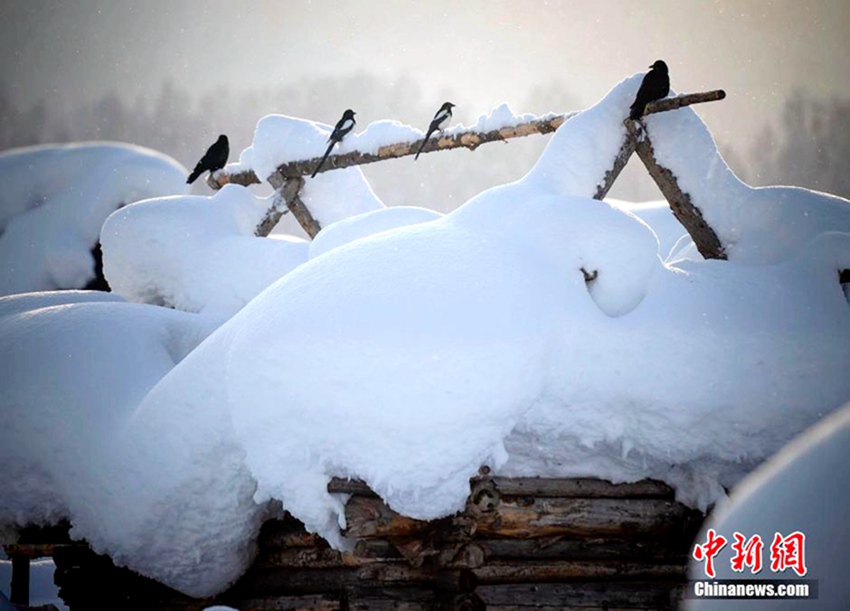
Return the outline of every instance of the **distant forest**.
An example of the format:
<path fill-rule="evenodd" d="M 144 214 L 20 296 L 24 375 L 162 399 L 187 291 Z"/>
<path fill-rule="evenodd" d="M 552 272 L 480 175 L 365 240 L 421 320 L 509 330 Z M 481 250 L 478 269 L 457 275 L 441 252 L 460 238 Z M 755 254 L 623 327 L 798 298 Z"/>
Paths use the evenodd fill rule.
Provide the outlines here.
<path fill-rule="evenodd" d="M 280 113 L 334 123 L 346 106 L 356 109 L 361 128 L 378 119 L 394 119 L 424 128 L 443 99 L 458 102 L 448 91 L 438 100 L 426 100 L 412 80 L 401 79 L 393 83 L 363 73 L 346 78 L 309 79 L 292 86 L 241 93 L 223 91 L 197 99 L 188 91 L 169 83 L 130 104 L 113 92 L 90 104 L 74 108 L 63 107 L 57 100 L 47 100 L 27 109 L 15 106 L 8 84 L 0 81 L 0 150 L 37 144 L 97 140 L 123 141 L 149 147 L 170 155 L 190 169 L 220 132 L 230 136 L 232 161 L 236 160 L 240 151 L 250 145 L 256 121 L 266 114 Z M 786 101 L 780 128 L 765 125 L 748 151 L 720 146 L 728 163 L 741 178 L 753 185 L 789 184 L 850 197 L 850 100 L 816 101 L 799 92 Z M 409 158 L 363 167 L 378 196 L 388 205 L 420 205 L 447 212 L 485 188 L 521 177 L 533 164 L 549 139 L 524 137 L 506 144 L 482 147 L 473 153 L 463 150 L 425 156 L 414 165 Z M 565 84 L 552 84 L 530 91 L 524 106 L 513 111 L 539 113 L 577 109 L 579 105 Z M 661 198 L 654 185 L 642 172 L 629 167 L 617 183 L 610 196 L 637 201 Z"/>

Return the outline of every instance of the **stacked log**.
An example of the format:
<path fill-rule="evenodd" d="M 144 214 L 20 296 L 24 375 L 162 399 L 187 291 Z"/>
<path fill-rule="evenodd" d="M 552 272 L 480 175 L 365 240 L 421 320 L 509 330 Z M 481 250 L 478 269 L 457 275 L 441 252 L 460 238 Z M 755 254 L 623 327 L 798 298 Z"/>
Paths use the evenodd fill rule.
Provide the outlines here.
<path fill-rule="evenodd" d="M 355 544 L 351 552 L 335 552 L 322 538 L 306 532 L 302 524 L 290 515 L 264 523 L 258 539 L 258 554 L 252 566 L 232 588 L 215 598 L 199 601 L 185 596 L 123 568 L 116 568 L 108 557 L 95 555 L 85 544 L 67 541 L 49 547 L 57 566 L 56 582 L 62 587 L 61 594 L 72 611 L 101 608 L 198 610 L 218 603 L 242 610 L 299 609 L 437 609 L 608 608 L 653 609 L 676 608 L 684 591 L 687 557 L 703 516 L 675 502 L 672 489 L 654 480 L 618 485 L 595 479 L 502 478 L 485 473 L 471 481 L 471 493 L 463 512 L 427 523 L 397 514 L 360 481 L 332 480 L 330 492 L 347 494 L 345 535 Z"/>

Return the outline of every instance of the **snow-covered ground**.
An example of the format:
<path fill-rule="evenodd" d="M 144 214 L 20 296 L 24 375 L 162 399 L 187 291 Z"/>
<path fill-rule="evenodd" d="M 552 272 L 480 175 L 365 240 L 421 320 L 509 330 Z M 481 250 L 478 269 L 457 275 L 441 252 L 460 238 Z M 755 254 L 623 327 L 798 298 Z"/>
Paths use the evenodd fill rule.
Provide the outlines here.
<path fill-rule="evenodd" d="M 119 207 L 142 199 L 187 192 L 186 169 L 171 158 L 146 148 L 122 144 L 102 143 L 41 146 L 15 150 L 0 155 L 0 256 L 0 295 L 25 292 L 84 287 L 95 275 L 95 265 L 91 252 L 96 243 L 105 218 Z"/>
<path fill-rule="evenodd" d="M 193 596 L 223 591 L 250 564 L 256 534 L 272 498 L 337 547 L 345 547 L 343 499 L 325 491 L 331 476 L 362 478 L 398 512 L 427 520 L 462 508 L 470 479 L 484 463 L 503 475 L 590 475 L 623 482 L 651 476 L 673 484 L 681 501 L 704 509 L 795 435 L 850 399 L 850 306 L 838 281 L 838 270 L 850 267 L 850 201 L 792 188 L 753 189 L 738 181 L 718 155 L 709 132 L 690 107 L 646 119 L 659 158 L 675 172 L 728 246 L 730 261 L 703 261 L 665 209 L 590 199 L 621 146 L 625 118 L 642 74 L 620 82 L 598 104 L 565 122 L 524 179 L 485 191 L 448 215 L 384 207 L 357 170 L 331 171 L 305 183 L 307 203 L 326 226 L 313 243 L 253 238 L 253 229 L 270 203 L 234 185 L 211 198 L 173 197 L 141 202 L 113 213 L 102 228 L 107 279 L 123 299 L 46 293 L 0 299 L 0 354 L 11 366 L 0 370 L 0 409 L 11 425 L 0 428 L 0 463 L 10 466 L 0 509 L 0 523 L 17 524 L 71 517 L 73 533 L 122 563 Z M 239 163 L 265 176 L 282 161 L 322 155 L 328 130 L 306 121 L 277 116 L 263 119 Z M 420 134 L 404 126 L 366 127 L 370 148 Z M 500 109 L 482 120 L 490 130 L 517 119 Z M 339 149 L 350 151 L 358 140 L 354 134 Z"/>

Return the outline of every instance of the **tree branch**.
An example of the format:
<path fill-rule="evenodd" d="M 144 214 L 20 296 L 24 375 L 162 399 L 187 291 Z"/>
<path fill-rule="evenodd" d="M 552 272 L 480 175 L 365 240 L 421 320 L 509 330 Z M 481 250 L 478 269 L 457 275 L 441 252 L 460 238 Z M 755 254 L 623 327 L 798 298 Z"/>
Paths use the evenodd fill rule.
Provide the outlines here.
<path fill-rule="evenodd" d="M 314 218 L 307 207 L 299 197 L 300 190 L 305 182 L 302 177 L 286 178 L 275 172 L 268 180 L 276 190 L 273 204 L 255 230 L 255 236 L 260 237 L 268 236 L 285 213 L 281 204 L 285 204 L 287 208 L 293 215 L 311 239 L 315 238 L 322 226 Z"/>
<path fill-rule="evenodd" d="M 648 132 L 642 130 L 639 123 L 627 119 L 626 123 L 629 133 L 627 137 L 636 141 L 636 150 L 640 159 L 668 202 L 674 215 L 689 233 L 703 258 L 727 260 L 727 256 L 723 246 L 715 231 L 705 220 L 700 209 L 694 204 L 690 195 L 681 189 L 672 171 L 658 163 Z"/>
<path fill-rule="evenodd" d="M 536 134 L 547 134 L 555 131 L 567 120 L 582 111 L 574 111 L 561 115 L 540 117 L 524 123 L 486 132 L 477 132 L 472 129 L 457 132 L 452 135 L 429 139 L 423 148 L 422 153 L 459 148 L 466 148 L 473 150 L 482 144 L 501 141 Z M 423 138 L 412 142 L 401 142 L 381 147 L 376 154 L 357 151 L 329 156 L 322 170 L 326 171 L 414 155 L 422 144 Z M 719 90 L 699 93 L 686 94 L 650 103 L 647 107 L 645 114 L 669 111 L 693 104 L 725 99 L 725 91 Z M 247 185 L 261 183 L 252 170 L 229 173 L 225 169 L 210 175 L 207 181 L 211 188 L 217 189 L 228 183 Z M 277 172 L 287 178 L 306 176 L 313 172 L 321 157 L 290 162 L 277 167 Z M 614 175 L 609 182 L 613 185 Z"/>

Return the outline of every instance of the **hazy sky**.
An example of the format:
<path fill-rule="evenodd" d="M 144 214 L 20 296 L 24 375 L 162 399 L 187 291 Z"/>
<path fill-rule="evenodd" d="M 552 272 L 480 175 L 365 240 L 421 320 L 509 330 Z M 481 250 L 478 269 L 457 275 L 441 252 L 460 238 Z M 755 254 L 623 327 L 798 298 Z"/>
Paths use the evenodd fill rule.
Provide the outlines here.
<path fill-rule="evenodd" d="M 414 78 L 438 107 L 442 93 L 451 90 L 461 120 L 471 120 L 500 102 L 507 101 L 518 111 L 531 88 L 558 79 L 564 81 L 582 105 L 592 103 L 625 76 L 644 69 L 658 57 L 670 64 L 672 88 L 682 93 L 724 87 L 730 98 L 699 109 L 720 141 L 737 142 L 778 113 L 783 98 L 796 87 L 821 95 L 849 97 L 850 4 L 847 0 L 705 1 L 468 1 L 464 0 L 396 1 L 183 1 L 77 0 L 66 2 L 34 0 L 0 0 L 0 76 L 22 102 L 55 97 L 72 104 L 117 89 L 132 99 L 146 91 L 157 93 L 164 78 L 203 93 L 227 83 L 234 89 L 284 85 L 310 74 L 328 77 L 365 71 L 393 81 L 403 74 Z M 381 109 L 358 109 L 360 125 L 382 118 Z M 330 121 L 334 117 L 306 117 Z"/>

